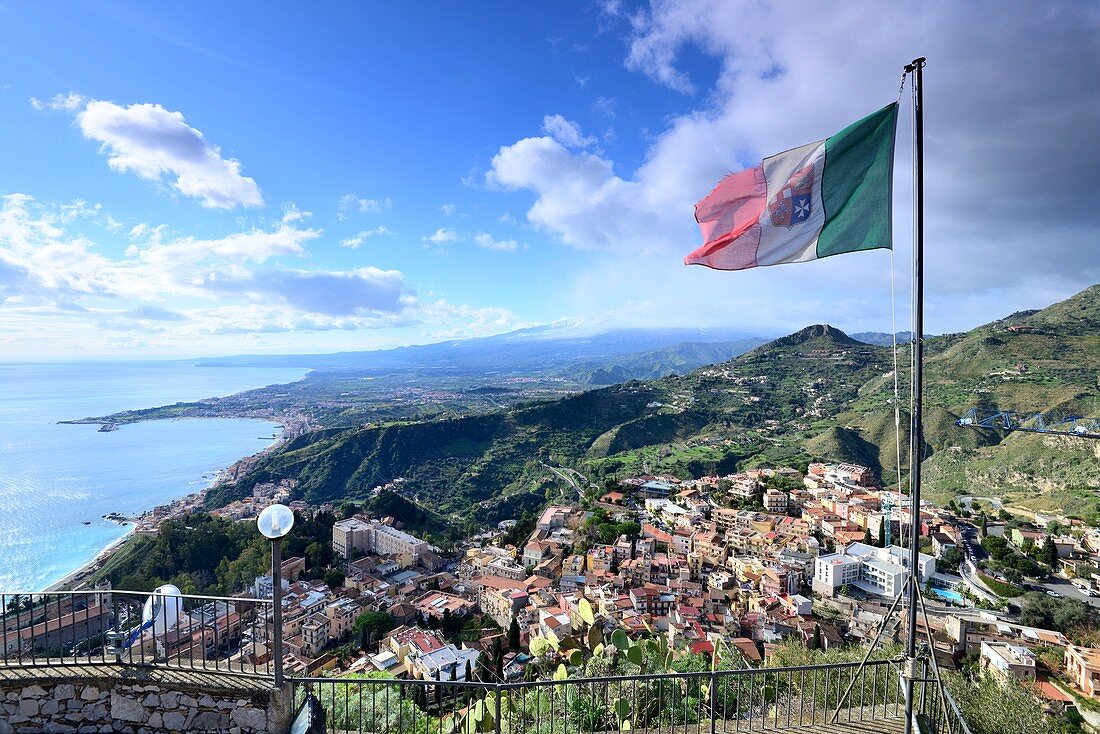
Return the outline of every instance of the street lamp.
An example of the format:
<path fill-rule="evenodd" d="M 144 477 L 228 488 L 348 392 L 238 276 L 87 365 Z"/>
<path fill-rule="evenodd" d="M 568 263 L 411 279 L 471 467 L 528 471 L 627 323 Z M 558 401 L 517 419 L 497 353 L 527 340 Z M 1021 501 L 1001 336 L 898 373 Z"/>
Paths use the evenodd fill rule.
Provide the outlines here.
<path fill-rule="evenodd" d="M 290 531 L 294 523 L 294 516 L 292 510 L 283 504 L 273 504 L 263 510 L 257 520 L 257 525 L 262 535 L 271 540 L 272 546 L 273 614 L 273 639 L 274 675 L 276 685 L 283 685 L 282 623 L 281 554 L 281 541 Z"/>

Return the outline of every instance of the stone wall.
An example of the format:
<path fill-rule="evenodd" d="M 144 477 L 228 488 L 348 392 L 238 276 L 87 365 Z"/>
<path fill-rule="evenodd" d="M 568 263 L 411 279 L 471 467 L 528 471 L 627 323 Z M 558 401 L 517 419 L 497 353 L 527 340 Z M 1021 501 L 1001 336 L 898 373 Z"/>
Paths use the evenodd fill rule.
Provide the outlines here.
<path fill-rule="evenodd" d="M 156 732 L 229 732 L 233 734 L 280 734 L 286 730 L 290 716 L 290 696 L 287 691 L 275 689 L 268 683 L 217 680 L 217 676 L 149 676 L 91 676 L 88 671 L 74 670 L 74 674 L 65 677 L 54 674 L 42 679 L 17 681 L 0 680 L 0 734 L 31 732 L 81 732 L 142 734 Z"/>

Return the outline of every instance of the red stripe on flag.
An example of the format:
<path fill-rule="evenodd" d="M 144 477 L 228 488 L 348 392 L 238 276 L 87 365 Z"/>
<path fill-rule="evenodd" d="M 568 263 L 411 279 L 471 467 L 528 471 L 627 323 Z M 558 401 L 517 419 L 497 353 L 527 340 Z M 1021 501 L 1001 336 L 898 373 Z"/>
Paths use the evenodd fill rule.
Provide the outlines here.
<path fill-rule="evenodd" d="M 736 270 L 755 267 L 760 235 L 759 219 L 766 207 L 767 185 L 762 165 L 725 176 L 717 185 L 712 192 L 696 205 L 695 212 L 705 243 L 685 258 L 685 264 L 697 264 L 721 270 Z"/>

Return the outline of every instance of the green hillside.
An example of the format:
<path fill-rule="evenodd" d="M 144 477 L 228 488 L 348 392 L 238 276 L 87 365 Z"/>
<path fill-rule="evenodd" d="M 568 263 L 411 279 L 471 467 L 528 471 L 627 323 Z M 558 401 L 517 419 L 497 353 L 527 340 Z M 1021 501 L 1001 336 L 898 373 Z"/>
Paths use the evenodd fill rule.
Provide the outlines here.
<path fill-rule="evenodd" d="M 296 495 L 313 502 L 342 498 L 365 499 L 373 488 L 404 477 L 404 491 L 445 515 L 462 516 L 474 506 L 484 507 L 485 519 L 510 516 L 519 510 L 541 504 L 554 486 L 545 484 L 542 460 L 567 463 L 584 453 L 595 439 L 613 427 L 635 419 L 653 410 L 645 406 L 664 395 L 659 389 L 634 382 L 504 412 L 442 420 L 398 423 L 351 429 L 339 429 L 310 433 L 263 458 L 242 481 L 210 491 L 208 500 L 213 506 L 246 495 L 255 484 L 290 478 L 297 480 Z"/>
<path fill-rule="evenodd" d="M 758 347 L 729 361 L 649 382 L 629 382 L 560 399 L 488 414 L 318 432 L 304 436 L 260 461 L 254 471 L 235 486 L 220 488 L 209 496 L 214 504 L 245 494 L 257 482 L 295 477 L 299 495 L 310 501 L 365 496 L 375 486 L 403 477 L 402 493 L 455 518 L 468 517 L 471 506 L 483 522 L 507 517 L 570 491 L 544 464 L 574 467 L 596 482 L 633 473 L 670 473 L 686 477 L 763 465 L 801 466 L 815 459 L 856 462 L 872 467 L 887 485 L 898 481 L 894 402 L 893 357 L 889 348 L 856 341 L 832 326 L 816 325 Z M 973 405 L 1027 411 L 1070 411 L 1086 415 L 1100 415 L 1097 378 L 1100 369 L 1100 287 L 1096 286 L 1042 311 L 1021 313 L 964 333 L 926 339 L 925 446 L 927 487 L 940 499 L 957 493 L 998 494 L 1032 510 L 1064 508 L 1082 515 L 1096 512 L 1100 474 L 1100 442 L 1021 435 L 957 427 L 954 420 Z M 901 405 L 909 403 L 908 352 L 898 357 Z M 908 416 L 903 410 L 900 421 L 902 466 L 907 466 Z"/>

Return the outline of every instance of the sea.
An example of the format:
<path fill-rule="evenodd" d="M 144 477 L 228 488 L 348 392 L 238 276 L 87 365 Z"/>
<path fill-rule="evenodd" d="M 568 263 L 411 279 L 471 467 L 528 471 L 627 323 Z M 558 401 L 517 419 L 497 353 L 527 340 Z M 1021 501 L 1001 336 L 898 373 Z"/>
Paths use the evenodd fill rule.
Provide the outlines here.
<path fill-rule="evenodd" d="M 302 379 L 307 370 L 292 368 L 210 367 L 187 362 L 90 362 L 0 363 L 0 593 L 40 591 L 96 557 L 106 547 L 119 541 L 131 528 L 102 518 L 111 512 L 131 516 L 209 486 L 219 470 L 274 443 L 281 428 L 268 421 L 206 418 L 165 420 L 123 425 L 111 432 L 99 432 L 99 425 L 64 425 L 62 421 L 231 394 L 247 389 Z"/>

